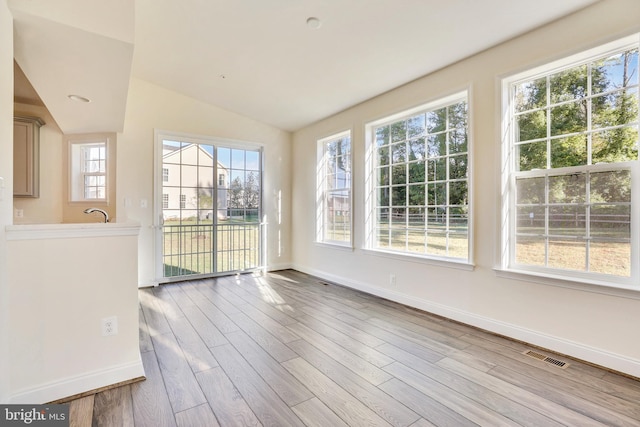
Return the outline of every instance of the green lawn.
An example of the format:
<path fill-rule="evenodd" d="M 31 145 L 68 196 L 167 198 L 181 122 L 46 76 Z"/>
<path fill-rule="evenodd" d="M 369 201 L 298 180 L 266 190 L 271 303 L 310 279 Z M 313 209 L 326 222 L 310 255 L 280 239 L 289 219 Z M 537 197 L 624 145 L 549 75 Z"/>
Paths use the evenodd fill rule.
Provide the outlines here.
<path fill-rule="evenodd" d="M 163 232 L 165 277 L 238 271 L 260 267 L 260 224 L 233 220 L 221 221 L 215 232 L 210 220 L 197 222 L 193 220 L 181 223 L 166 221 Z M 580 271 L 587 271 L 625 277 L 630 276 L 630 246 L 629 242 L 593 241 L 589 244 L 589 262 L 587 266 L 587 243 L 582 240 L 564 240 L 550 241 L 548 248 L 549 253 L 545 262 L 545 242 L 543 238 L 530 236 L 520 236 L 516 245 L 516 262 L 523 265 L 544 266 L 547 261 L 547 267 Z M 459 232 L 446 234 L 444 228 L 431 228 L 426 236 L 424 230 L 401 227 L 387 228 L 383 227 L 376 232 L 376 248 L 411 252 L 417 254 L 466 258 L 468 253 L 468 240 L 463 228 L 451 230 Z M 348 231 L 335 227 L 331 232 L 334 240 L 349 240 Z"/>
<path fill-rule="evenodd" d="M 589 255 L 587 264 L 587 240 L 550 239 L 547 258 L 545 262 L 545 240 L 540 237 L 519 236 L 517 241 L 516 250 L 516 262 L 523 265 L 544 266 L 547 261 L 547 267 L 579 271 L 584 271 L 626 277 L 630 276 L 630 242 L 624 241 L 629 232 L 623 230 L 601 230 L 595 235 L 588 248 Z M 463 227 L 450 229 L 451 233 L 447 234 L 444 226 L 430 228 L 426 234 L 423 229 L 398 226 L 387 228 L 387 223 L 380 223 L 382 228 L 376 231 L 376 248 L 411 252 L 416 254 L 462 258 L 466 258 L 468 253 L 468 240 Z M 571 229 L 566 229 L 563 235 L 571 235 Z M 553 231 L 562 235 L 564 231 L 557 229 Z M 598 239 L 608 237 L 609 241 Z"/>
<path fill-rule="evenodd" d="M 222 222 L 215 228 L 210 220 L 198 223 L 194 221 L 185 221 L 181 224 L 177 221 L 166 221 L 163 227 L 163 258 L 165 277 L 238 271 L 260 267 L 260 225 L 256 223 L 248 223 L 230 220 Z"/>
<path fill-rule="evenodd" d="M 587 266 L 587 241 L 551 240 L 548 245 L 548 267 L 562 269 L 591 272 L 625 277 L 629 277 L 631 254 L 630 244 L 626 242 L 600 242 L 594 241 L 589 244 L 589 262 Z M 545 239 L 527 236 L 518 238 L 516 246 L 516 263 L 535 266 L 545 266 Z"/>

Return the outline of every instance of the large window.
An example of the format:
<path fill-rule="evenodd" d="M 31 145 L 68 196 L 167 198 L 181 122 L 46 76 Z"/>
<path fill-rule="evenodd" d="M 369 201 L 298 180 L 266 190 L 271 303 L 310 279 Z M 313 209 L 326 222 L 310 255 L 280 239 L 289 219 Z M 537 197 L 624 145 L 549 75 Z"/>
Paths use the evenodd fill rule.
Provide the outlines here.
<path fill-rule="evenodd" d="M 351 187 L 352 183 L 351 172 L 351 145 L 350 132 L 344 132 L 318 141 L 319 168 L 318 173 L 317 240 L 320 242 L 351 246 L 351 217 Z"/>
<path fill-rule="evenodd" d="M 507 268 L 599 283 L 629 285 L 637 282 L 638 248 L 638 65 L 638 37 L 635 36 L 505 80 L 503 90 L 505 97 L 506 172 L 504 182 L 507 219 L 504 234 L 505 257 L 502 264 Z"/>
<path fill-rule="evenodd" d="M 367 126 L 370 137 L 369 147 L 370 197 L 370 234 L 368 246 L 372 249 L 465 262 L 469 260 L 469 209 L 467 92 L 448 97 L 439 101 L 371 124 Z"/>
<path fill-rule="evenodd" d="M 261 267 L 264 261 L 263 240 L 265 235 L 262 212 L 262 193 L 263 159 L 262 148 L 256 144 L 223 141 L 212 138 L 160 133 L 156 131 L 155 190 L 156 245 L 156 273 L 159 281 L 171 281 L 198 276 L 253 270 Z"/>

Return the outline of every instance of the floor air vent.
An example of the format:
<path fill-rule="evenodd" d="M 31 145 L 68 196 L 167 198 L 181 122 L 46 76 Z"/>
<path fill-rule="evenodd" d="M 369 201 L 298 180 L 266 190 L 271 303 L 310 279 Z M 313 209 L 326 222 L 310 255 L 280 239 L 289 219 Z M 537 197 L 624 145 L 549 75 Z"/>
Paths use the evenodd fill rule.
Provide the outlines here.
<path fill-rule="evenodd" d="M 553 358 L 537 352 L 530 350 L 526 350 L 523 354 L 536 359 L 563 369 L 568 367 L 569 363 Z"/>

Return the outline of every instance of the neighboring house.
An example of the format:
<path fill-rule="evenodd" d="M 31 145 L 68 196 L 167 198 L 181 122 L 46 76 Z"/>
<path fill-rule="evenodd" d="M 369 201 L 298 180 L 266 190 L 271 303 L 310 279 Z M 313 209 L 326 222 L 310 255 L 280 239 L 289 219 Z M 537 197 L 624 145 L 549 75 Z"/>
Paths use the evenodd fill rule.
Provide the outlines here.
<path fill-rule="evenodd" d="M 333 192 L 331 196 L 327 198 L 327 211 L 338 217 L 343 216 L 349 216 L 350 214 L 351 197 L 348 191 Z M 350 188 L 351 173 L 346 171 L 344 165 L 337 165 L 336 168 L 334 179 L 327 182 L 327 190 L 342 189 L 346 189 Z"/>
<path fill-rule="evenodd" d="M 213 212 L 217 211 L 218 219 L 227 219 L 229 170 L 218 161 L 215 169 L 213 155 L 205 148 L 198 144 L 190 144 L 180 148 L 169 145 L 163 146 L 163 170 L 162 174 L 163 186 L 162 206 L 164 219 L 178 219 L 199 218 L 200 220 L 213 218 Z M 214 197 L 216 200 L 215 207 L 213 203 Z"/>

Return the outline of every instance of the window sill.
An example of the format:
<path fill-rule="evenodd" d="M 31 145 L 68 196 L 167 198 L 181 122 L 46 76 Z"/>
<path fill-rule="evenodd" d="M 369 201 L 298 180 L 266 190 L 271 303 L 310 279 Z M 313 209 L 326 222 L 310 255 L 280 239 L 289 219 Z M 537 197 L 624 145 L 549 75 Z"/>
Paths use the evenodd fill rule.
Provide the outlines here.
<path fill-rule="evenodd" d="M 400 253 L 375 249 L 363 249 L 363 252 L 367 255 L 378 256 L 401 261 L 405 261 L 442 267 L 468 271 L 472 271 L 475 269 L 475 265 L 466 261 L 460 260 L 461 261 L 439 258 L 430 258 L 417 255 Z"/>
<path fill-rule="evenodd" d="M 105 199 L 88 199 L 86 200 L 69 200 L 68 203 L 70 205 L 88 205 L 105 206 L 109 206 L 109 201 Z"/>
<path fill-rule="evenodd" d="M 578 278 L 574 279 L 551 274 L 512 269 L 494 268 L 495 273 L 498 277 L 534 283 L 543 285 L 560 287 L 588 292 L 633 299 L 640 299 L 640 288 L 634 288 L 628 285 L 592 280 L 593 281 L 582 280 Z"/>
<path fill-rule="evenodd" d="M 344 251 L 353 252 L 354 250 L 353 246 L 350 244 L 342 244 L 338 243 L 326 242 L 317 241 L 313 243 L 318 246 L 332 249 L 336 249 Z"/>

